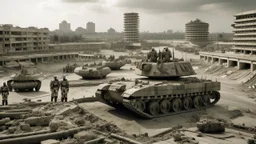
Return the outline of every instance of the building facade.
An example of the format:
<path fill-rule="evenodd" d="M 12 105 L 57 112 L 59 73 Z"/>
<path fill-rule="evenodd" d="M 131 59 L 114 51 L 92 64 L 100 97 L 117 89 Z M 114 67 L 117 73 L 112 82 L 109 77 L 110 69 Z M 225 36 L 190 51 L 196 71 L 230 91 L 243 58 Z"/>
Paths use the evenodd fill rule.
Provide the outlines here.
<path fill-rule="evenodd" d="M 65 21 L 62 21 L 59 25 L 59 30 L 62 32 L 66 33 L 71 32 L 71 24 L 64 20 Z"/>
<path fill-rule="evenodd" d="M 88 22 L 86 25 L 86 29 L 87 33 L 95 33 L 95 23 L 91 22 Z"/>
<path fill-rule="evenodd" d="M 124 16 L 124 41 L 127 43 L 135 43 L 139 42 L 139 14 L 137 13 L 125 13 Z"/>
<path fill-rule="evenodd" d="M 202 46 L 204 46 L 208 44 L 209 27 L 209 24 L 201 21 L 202 20 L 197 19 L 194 21 L 192 21 L 186 24 L 185 29 L 185 39 L 190 42 L 197 45 Z"/>
<path fill-rule="evenodd" d="M 234 48 L 235 52 L 241 52 L 247 54 L 256 54 L 256 10 L 252 11 L 248 11 L 236 14 L 233 16 L 235 17 L 234 24 L 232 24 L 233 28 L 234 28 L 233 33 L 234 31 L 234 39 L 233 37 L 234 44 Z"/>
<path fill-rule="evenodd" d="M 39 29 L 34 27 L 30 27 L 26 28 L 15 27 L 12 25 L 0 25 L 0 54 L 6 54 L 24 52 L 46 51 L 48 51 L 49 47 L 48 48 L 49 40 L 49 32 L 48 28 L 43 28 Z"/>

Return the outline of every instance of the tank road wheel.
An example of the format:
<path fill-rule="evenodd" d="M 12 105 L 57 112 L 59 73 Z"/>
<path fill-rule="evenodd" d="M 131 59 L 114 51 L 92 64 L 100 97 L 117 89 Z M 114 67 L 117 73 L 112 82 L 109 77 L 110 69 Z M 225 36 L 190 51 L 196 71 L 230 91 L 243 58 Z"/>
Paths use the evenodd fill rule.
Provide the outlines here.
<path fill-rule="evenodd" d="M 191 99 L 193 98 L 187 97 L 185 98 L 184 98 L 183 102 L 183 106 L 185 110 L 189 110 L 192 109 L 193 105 L 193 100 Z"/>
<path fill-rule="evenodd" d="M 41 87 L 41 81 L 37 81 L 37 86 L 35 87 L 35 91 L 39 91 Z"/>
<path fill-rule="evenodd" d="M 141 100 L 137 100 L 134 104 L 135 108 L 141 111 L 144 111 L 146 107 L 145 103 Z"/>
<path fill-rule="evenodd" d="M 204 95 L 202 98 L 203 105 L 207 107 L 208 106 L 210 105 L 210 95 L 206 94 L 208 95 Z"/>
<path fill-rule="evenodd" d="M 182 108 L 182 102 L 180 98 L 175 98 L 172 102 L 172 110 L 175 112 L 177 112 L 181 110 Z"/>
<path fill-rule="evenodd" d="M 154 116 L 158 115 L 160 111 L 160 107 L 157 101 L 151 101 L 150 103 L 149 101 L 148 109 L 150 114 L 152 114 Z"/>
<path fill-rule="evenodd" d="M 193 100 L 194 107 L 197 109 L 201 108 L 202 104 L 202 97 L 200 96 L 195 96 Z"/>
<path fill-rule="evenodd" d="M 220 93 L 217 91 L 213 91 L 210 95 L 210 105 L 214 105 L 215 104 L 219 101 L 220 97 Z"/>
<path fill-rule="evenodd" d="M 164 114 L 168 113 L 169 112 L 171 108 L 171 104 L 169 100 L 165 99 L 161 101 L 160 104 L 160 111 Z"/>

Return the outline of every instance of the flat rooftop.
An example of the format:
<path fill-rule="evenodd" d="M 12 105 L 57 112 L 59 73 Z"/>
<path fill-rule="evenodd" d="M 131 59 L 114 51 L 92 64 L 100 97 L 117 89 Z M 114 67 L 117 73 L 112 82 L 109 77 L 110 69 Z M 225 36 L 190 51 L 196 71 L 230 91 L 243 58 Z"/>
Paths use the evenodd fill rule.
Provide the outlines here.
<path fill-rule="evenodd" d="M 212 56 L 224 58 L 228 58 L 242 60 L 256 62 L 256 56 L 254 55 L 237 54 L 233 53 L 225 53 L 209 52 L 200 52 L 199 55 L 202 56 Z"/>
<path fill-rule="evenodd" d="M 49 44 L 49 46 L 69 46 L 74 45 L 72 46 L 79 45 L 98 45 L 105 44 L 105 42 L 89 42 L 85 43 L 68 43 L 54 44 Z"/>
<path fill-rule="evenodd" d="M 247 11 L 235 14 L 234 16 L 236 17 L 237 16 L 247 15 L 251 14 L 255 14 L 256 12 L 256 10 L 250 10 L 252 11 Z"/>
<path fill-rule="evenodd" d="M 0 57 L 0 61 L 9 61 L 18 60 L 29 59 L 34 58 L 49 57 L 55 56 L 70 55 L 75 55 L 79 53 L 48 53 L 46 54 L 34 54 L 26 55 L 10 56 L 2 56 Z"/>

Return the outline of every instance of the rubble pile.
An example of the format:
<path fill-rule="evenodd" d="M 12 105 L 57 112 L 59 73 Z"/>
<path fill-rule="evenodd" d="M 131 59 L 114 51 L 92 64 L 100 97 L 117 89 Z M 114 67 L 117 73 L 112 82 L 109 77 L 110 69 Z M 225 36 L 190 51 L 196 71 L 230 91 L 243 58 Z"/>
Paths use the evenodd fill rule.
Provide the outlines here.
<path fill-rule="evenodd" d="M 133 138 L 132 136 L 128 136 L 125 132 L 122 131 L 115 125 L 105 121 L 99 118 L 80 107 L 77 103 L 49 103 L 41 106 L 27 107 L 25 108 L 32 110 L 22 114 L 20 117 L 12 118 L 7 117 L 0 119 L 0 133 L 1 137 L 0 140 L 7 141 L 14 144 L 16 143 L 15 139 L 10 138 L 17 138 L 20 142 L 25 141 L 29 141 L 33 143 L 41 142 L 43 144 L 57 144 L 61 143 L 68 144 L 78 144 L 86 142 L 91 143 L 98 143 L 106 141 L 114 142 L 129 140 Z M 121 140 L 117 140 L 117 138 L 121 138 Z M 141 137 L 136 138 L 141 140 Z M 19 111 L 17 108 L 15 111 Z"/>

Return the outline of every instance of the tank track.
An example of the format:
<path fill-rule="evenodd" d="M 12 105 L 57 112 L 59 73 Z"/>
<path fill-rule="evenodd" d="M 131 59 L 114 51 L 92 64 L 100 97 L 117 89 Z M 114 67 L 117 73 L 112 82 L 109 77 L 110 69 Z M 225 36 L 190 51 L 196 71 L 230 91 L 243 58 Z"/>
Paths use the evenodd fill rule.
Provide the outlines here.
<path fill-rule="evenodd" d="M 216 96 L 213 102 L 209 103 L 211 104 L 207 106 L 203 106 L 199 108 L 193 108 L 189 110 L 184 110 L 184 109 L 180 111 L 176 112 L 170 111 L 169 113 L 165 114 L 158 113 L 160 114 L 158 115 L 154 115 L 156 116 L 147 113 L 143 111 L 139 110 L 134 106 L 134 102 L 132 101 L 135 99 L 124 99 L 122 104 L 123 104 L 124 108 L 125 107 L 136 114 L 143 118 L 149 119 L 161 117 L 170 116 L 179 114 L 192 112 L 206 109 L 207 108 L 214 106 L 220 99 L 220 95 L 219 92 L 215 91 L 214 92 L 218 95 L 214 95 Z M 138 100 L 140 99 L 139 97 Z M 174 96 L 173 98 L 175 98 Z"/>

